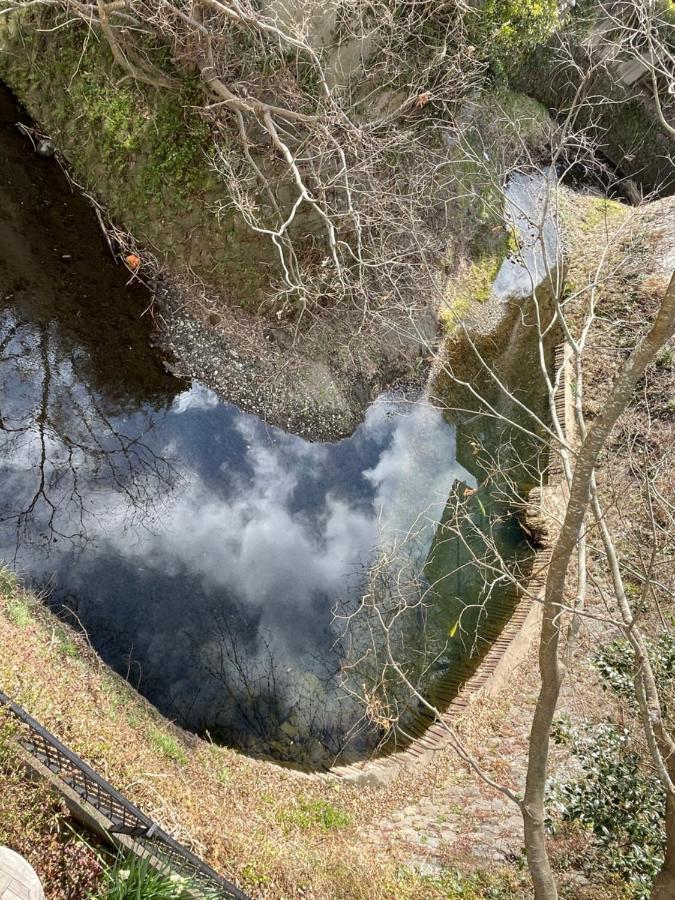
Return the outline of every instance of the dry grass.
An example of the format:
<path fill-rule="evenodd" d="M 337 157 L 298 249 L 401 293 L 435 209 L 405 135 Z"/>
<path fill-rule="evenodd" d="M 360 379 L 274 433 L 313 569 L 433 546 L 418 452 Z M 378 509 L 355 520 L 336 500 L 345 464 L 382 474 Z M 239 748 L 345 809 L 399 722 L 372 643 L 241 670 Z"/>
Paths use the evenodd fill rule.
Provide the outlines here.
<path fill-rule="evenodd" d="M 73 828 L 66 808 L 43 785 L 30 781 L 12 739 L 11 724 L 0 712 L 0 844 L 12 847 L 29 860 L 38 873 L 50 900 L 85 900 L 99 887 L 102 871 L 99 854 L 83 840 Z"/>
<path fill-rule="evenodd" d="M 231 749 L 215 746 L 176 729 L 97 658 L 84 638 L 61 624 L 42 604 L 5 574 L 0 580 L 0 685 L 20 704 L 172 834 L 257 898 L 356 898 L 363 900 L 448 897 L 446 889 L 409 871 L 404 847 L 378 848 L 363 841 L 361 830 L 398 808 L 414 802 L 445 778 L 457 763 L 450 753 L 440 753 L 434 762 L 417 773 L 404 773 L 387 787 L 367 787 L 308 779 L 270 763 L 253 760 Z M 491 703 L 476 709 L 468 730 L 476 736 L 493 727 L 500 705 Z"/>

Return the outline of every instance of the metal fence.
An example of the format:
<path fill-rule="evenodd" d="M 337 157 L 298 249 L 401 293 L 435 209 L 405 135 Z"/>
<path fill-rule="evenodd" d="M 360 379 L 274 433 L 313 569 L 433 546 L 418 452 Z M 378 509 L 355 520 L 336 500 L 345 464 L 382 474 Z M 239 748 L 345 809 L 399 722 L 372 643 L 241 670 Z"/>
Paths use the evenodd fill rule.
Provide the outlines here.
<path fill-rule="evenodd" d="M 160 866 L 186 879 L 196 894 L 220 900 L 249 900 L 245 894 L 175 840 L 102 778 L 73 752 L 64 745 L 0 690 L 0 702 L 22 726 L 19 730 L 18 739 L 24 749 L 78 795 L 81 801 L 94 808 L 107 824 L 106 829 L 110 835 L 124 835 L 130 840 L 132 851 L 144 856 L 150 855 Z"/>

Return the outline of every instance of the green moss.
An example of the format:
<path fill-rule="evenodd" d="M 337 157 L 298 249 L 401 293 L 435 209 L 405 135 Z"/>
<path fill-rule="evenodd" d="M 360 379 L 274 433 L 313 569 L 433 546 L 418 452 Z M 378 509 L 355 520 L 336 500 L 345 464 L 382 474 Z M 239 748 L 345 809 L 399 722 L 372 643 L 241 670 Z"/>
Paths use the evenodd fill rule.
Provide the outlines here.
<path fill-rule="evenodd" d="M 540 145 L 549 138 L 552 121 L 550 113 L 545 105 L 525 94 L 502 87 L 494 94 L 494 101 L 504 113 L 509 123 L 504 126 L 507 131 L 517 131 L 520 138 L 533 148 Z"/>
<path fill-rule="evenodd" d="M 610 220 L 627 214 L 627 209 L 625 205 L 617 201 L 604 198 L 593 198 L 588 200 L 581 218 L 581 225 L 584 230 L 593 230 L 606 223 Z"/>
<path fill-rule="evenodd" d="M 198 78 L 173 66 L 168 49 L 156 46 L 148 51 L 154 65 L 169 73 L 175 88 L 158 90 L 123 78 L 104 41 L 81 25 L 37 30 L 37 16 L 25 15 L 9 24 L 0 21 L 0 73 L 67 157 L 76 180 L 99 199 L 113 217 L 173 268 L 191 272 L 233 296 L 254 297 L 274 273 L 272 248 L 250 240 L 248 230 L 233 234 L 234 212 L 229 209 L 227 187 L 210 165 L 214 145 L 211 127 L 199 112 L 204 97 Z M 220 221 L 215 211 L 219 202 L 227 211 Z"/>
<path fill-rule="evenodd" d="M 516 228 L 511 226 L 508 230 L 506 242 L 506 246 L 509 256 L 517 256 L 521 250 L 521 242 Z"/>
<path fill-rule="evenodd" d="M 189 211 L 193 199 L 210 186 L 213 180 L 207 161 L 211 153 L 211 134 L 209 126 L 194 110 L 200 98 L 200 90 L 196 83 L 189 81 L 183 83 L 177 95 L 164 93 L 159 98 L 147 137 L 147 158 L 139 179 L 142 194 L 147 202 L 173 203 Z"/>
<path fill-rule="evenodd" d="M 472 241 L 471 249 L 472 261 L 467 269 L 451 282 L 448 292 L 448 308 L 441 313 L 441 321 L 446 333 L 450 333 L 474 303 L 485 303 L 490 298 L 493 283 L 505 258 L 519 251 L 519 243 L 514 230 L 508 230 L 502 227 L 479 230 Z"/>
<path fill-rule="evenodd" d="M 82 46 L 83 34 L 76 28 L 64 30 L 60 40 L 47 43 L 39 61 L 31 60 L 26 69 L 29 97 L 48 80 L 58 86 L 58 101 L 52 109 L 56 124 L 67 136 L 71 155 L 85 177 L 93 170 L 92 150 L 96 155 L 108 181 L 115 181 L 118 194 L 135 194 L 135 206 L 159 201 L 168 215 L 185 207 L 187 198 L 208 186 L 212 179 L 208 164 L 211 142 L 210 128 L 195 109 L 200 98 L 199 85 L 192 79 L 182 79 L 176 91 L 146 91 L 128 81 L 121 82 L 106 48 L 92 40 Z"/>

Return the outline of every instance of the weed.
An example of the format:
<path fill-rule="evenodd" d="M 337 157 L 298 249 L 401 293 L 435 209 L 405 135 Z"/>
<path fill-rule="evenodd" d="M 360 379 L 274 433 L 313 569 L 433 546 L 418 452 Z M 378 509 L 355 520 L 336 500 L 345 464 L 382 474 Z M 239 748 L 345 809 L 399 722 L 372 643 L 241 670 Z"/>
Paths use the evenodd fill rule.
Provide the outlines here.
<path fill-rule="evenodd" d="M 18 585 L 18 579 L 14 572 L 4 567 L 0 567 L 0 594 L 7 596 L 13 593 L 16 589 Z"/>
<path fill-rule="evenodd" d="M 335 807 L 326 801 L 321 799 L 312 800 L 300 797 L 295 808 L 278 811 L 276 817 L 279 824 L 294 826 L 304 830 L 318 827 L 326 831 L 339 829 L 348 827 L 351 823 L 351 818 L 348 813 Z"/>
<path fill-rule="evenodd" d="M 33 622 L 28 601 L 22 595 L 14 595 L 7 598 L 5 604 L 5 612 L 10 621 L 17 627 L 23 629 Z"/>
<path fill-rule="evenodd" d="M 242 872 L 242 876 L 250 883 L 259 886 L 264 886 L 270 882 L 270 878 L 266 875 L 258 870 L 254 864 L 250 863 L 243 867 Z"/>
<path fill-rule="evenodd" d="M 667 344 L 666 346 L 662 347 L 657 357 L 656 361 L 657 365 L 663 368 L 670 369 L 675 368 L 675 349 Z"/>
<path fill-rule="evenodd" d="M 158 872 L 150 866 L 147 860 L 132 856 L 119 858 L 113 867 L 104 872 L 105 888 L 96 900 L 186 900 L 192 896 L 190 881 L 172 873 Z"/>
<path fill-rule="evenodd" d="M 73 659 L 79 658 L 79 648 L 75 642 L 67 638 L 64 638 L 59 645 L 58 651 L 62 656 Z"/>
<path fill-rule="evenodd" d="M 153 748 L 167 758 L 184 765 L 188 763 L 188 757 L 184 750 L 176 739 L 172 736 L 156 728 L 153 727 L 148 730 L 147 734 L 149 742 Z"/>
<path fill-rule="evenodd" d="M 473 303 L 485 303 L 490 298 L 493 284 L 497 274 L 506 255 L 506 242 L 498 249 L 491 249 L 473 261 L 464 275 L 460 276 L 450 289 L 449 308 L 440 315 L 446 332 L 450 332 Z"/>
<path fill-rule="evenodd" d="M 438 875 L 430 876 L 425 876 L 422 880 L 430 886 L 440 889 L 449 900 L 510 900 L 522 897 L 522 884 L 510 873 L 489 874 L 481 871 L 465 874 L 454 868 L 448 868 L 441 871 Z"/>

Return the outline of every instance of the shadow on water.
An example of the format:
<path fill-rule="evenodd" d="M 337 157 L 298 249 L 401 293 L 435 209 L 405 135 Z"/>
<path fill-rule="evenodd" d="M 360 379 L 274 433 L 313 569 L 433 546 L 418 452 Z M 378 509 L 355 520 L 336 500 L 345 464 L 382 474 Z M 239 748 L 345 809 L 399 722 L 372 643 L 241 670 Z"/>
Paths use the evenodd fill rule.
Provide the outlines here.
<path fill-rule="evenodd" d="M 186 727 L 257 753 L 313 767 L 366 753 L 378 736 L 363 722 L 361 705 L 338 686 L 348 650 L 332 615 L 336 604 L 347 613 L 359 605 L 375 550 L 386 536 L 416 530 L 417 551 L 426 559 L 456 481 L 475 486 L 475 478 L 456 461 L 454 429 L 428 404 L 380 398 L 352 437 L 335 444 L 311 444 L 224 403 L 199 383 L 187 388 L 165 375 L 149 344 L 148 292 L 126 281 L 128 273 L 112 260 L 88 204 L 71 192 L 55 161 L 39 158 L 14 125 L 21 115 L 8 93 L 0 92 L 0 154 L 2 158 L 0 253 L 0 556 L 34 584 L 48 587 L 51 605 L 72 612 L 102 656 L 168 716 Z M 447 635 L 448 618 L 437 604 L 438 630 Z"/>

